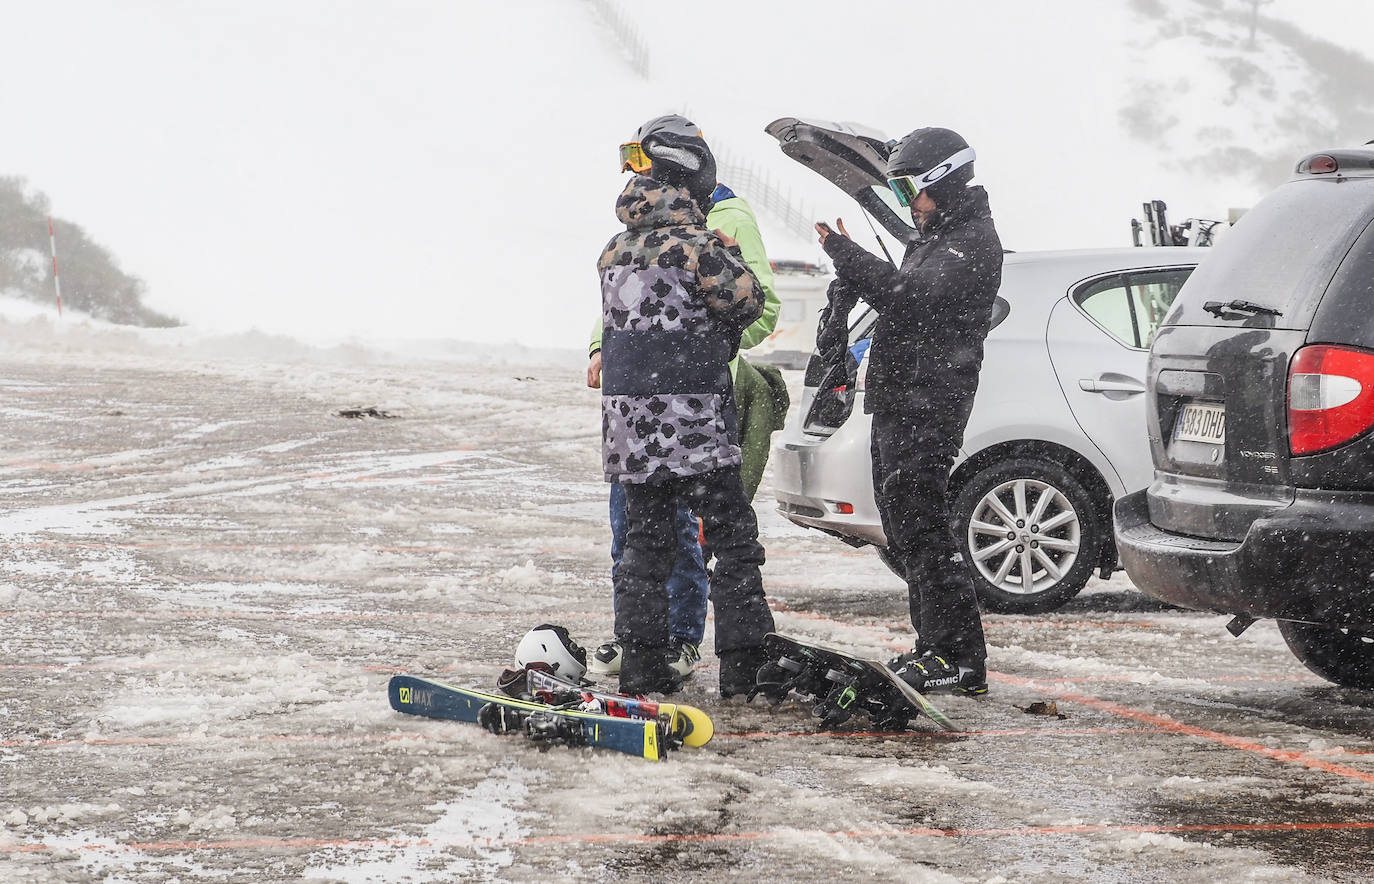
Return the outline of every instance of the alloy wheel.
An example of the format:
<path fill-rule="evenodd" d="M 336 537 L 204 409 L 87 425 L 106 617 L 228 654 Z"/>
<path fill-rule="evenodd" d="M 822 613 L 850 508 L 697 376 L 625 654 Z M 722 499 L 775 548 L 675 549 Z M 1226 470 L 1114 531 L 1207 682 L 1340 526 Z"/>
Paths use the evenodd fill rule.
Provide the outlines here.
<path fill-rule="evenodd" d="M 1024 595 L 1042 592 L 1057 585 L 1070 570 L 1078 557 L 1081 541 L 1080 515 L 1066 496 L 1054 486 L 1034 479 L 1018 478 L 1000 484 L 984 495 L 975 508 L 968 525 L 968 542 L 974 565 L 986 581 L 1004 592 Z"/>

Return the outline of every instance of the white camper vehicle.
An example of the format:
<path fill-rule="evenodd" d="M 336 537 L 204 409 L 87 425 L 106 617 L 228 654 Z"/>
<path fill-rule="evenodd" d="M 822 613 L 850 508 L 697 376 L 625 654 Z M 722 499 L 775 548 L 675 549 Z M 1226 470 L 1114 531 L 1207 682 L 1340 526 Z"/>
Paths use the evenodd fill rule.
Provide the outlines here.
<path fill-rule="evenodd" d="M 833 276 L 828 266 L 799 261 L 779 260 L 772 262 L 775 290 L 781 303 L 779 315 L 774 333 L 765 341 L 748 351 L 749 359 L 756 359 L 786 368 L 804 369 L 814 349 L 819 316 L 827 301 L 827 288 Z"/>

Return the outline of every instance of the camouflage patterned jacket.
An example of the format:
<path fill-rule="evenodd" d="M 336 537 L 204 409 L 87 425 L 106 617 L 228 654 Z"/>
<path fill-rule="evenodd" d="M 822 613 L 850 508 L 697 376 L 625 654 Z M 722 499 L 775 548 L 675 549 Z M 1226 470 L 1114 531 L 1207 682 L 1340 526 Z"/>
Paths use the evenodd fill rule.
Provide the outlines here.
<path fill-rule="evenodd" d="M 675 476 L 688 476 L 741 463 L 729 362 L 737 351 L 743 330 L 761 315 L 765 293 L 735 248 L 729 248 L 706 228 L 702 212 L 684 190 L 638 175 L 629 182 L 616 203 L 616 213 L 628 229 L 611 240 L 598 261 L 603 303 L 602 368 L 603 465 L 607 482 L 640 483 Z"/>

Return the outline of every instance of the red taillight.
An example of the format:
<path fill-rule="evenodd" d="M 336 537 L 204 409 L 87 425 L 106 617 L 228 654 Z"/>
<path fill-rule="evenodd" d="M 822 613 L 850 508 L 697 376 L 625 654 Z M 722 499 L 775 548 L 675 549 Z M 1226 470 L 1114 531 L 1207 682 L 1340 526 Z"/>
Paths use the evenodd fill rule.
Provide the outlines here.
<path fill-rule="evenodd" d="M 1324 173 L 1331 173 L 1338 170 L 1338 164 L 1335 158 L 1327 155 L 1318 155 L 1311 158 L 1308 164 L 1308 172 L 1320 174 Z"/>
<path fill-rule="evenodd" d="M 1289 371 L 1288 398 L 1290 451 L 1295 455 L 1311 454 L 1331 449 L 1347 443 L 1374 427 L 1374 353 L 1330 345 L 1314 345 L 1299 350 L 1292 359 Z"/>

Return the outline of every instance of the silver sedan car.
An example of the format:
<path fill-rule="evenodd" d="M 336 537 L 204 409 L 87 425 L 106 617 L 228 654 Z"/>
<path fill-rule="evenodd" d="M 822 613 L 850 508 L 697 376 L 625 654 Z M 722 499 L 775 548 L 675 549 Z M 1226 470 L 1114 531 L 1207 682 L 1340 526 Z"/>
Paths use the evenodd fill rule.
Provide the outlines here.
<path fill-rule="evenodd" d="M 1025 613 L 1055 609 L 1078 593 L 1095 571 L 1105 576 L 1118 566 L 1111 522 L 1114 498 L 1147 486 L 1153 475 L 1145 420 L 1144 383 L 1149 344 L 1165 312 L 1206 249 L 1171 247 L 1008 253 L 973 410 L 950 482 L 952 517 L 984 606 L 993 611 Z M 794 523 L 828 532 L 855 546 L 886 544 L 872 490 L 869 417 L 863 411 L 867 342 L 877 315 L 861 307 L 851 319 L 848 365 L 827 367 L 815 356 L 808 367 L 798 418 L 776 437 L 772 457 L 779 510 Z M 787 119 L 768 127 L 788 153 L 842 186 L 900 241 L 902 217 L 885 201 L 881 144 L 846 128 Z"/>

